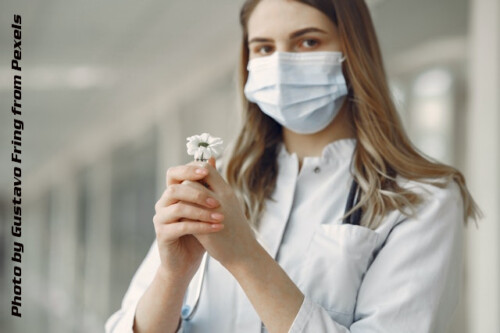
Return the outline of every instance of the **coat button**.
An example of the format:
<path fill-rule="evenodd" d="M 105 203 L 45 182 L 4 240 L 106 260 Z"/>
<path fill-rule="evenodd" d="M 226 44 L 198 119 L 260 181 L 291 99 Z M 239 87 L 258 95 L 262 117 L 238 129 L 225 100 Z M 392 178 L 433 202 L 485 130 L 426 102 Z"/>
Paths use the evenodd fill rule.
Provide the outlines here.
<path fill-rule="evenodd" d="M 314 172 L 316 173 L 319 173 L 321 170 L 319 166 L 317 166 L 314 168 Z"/>

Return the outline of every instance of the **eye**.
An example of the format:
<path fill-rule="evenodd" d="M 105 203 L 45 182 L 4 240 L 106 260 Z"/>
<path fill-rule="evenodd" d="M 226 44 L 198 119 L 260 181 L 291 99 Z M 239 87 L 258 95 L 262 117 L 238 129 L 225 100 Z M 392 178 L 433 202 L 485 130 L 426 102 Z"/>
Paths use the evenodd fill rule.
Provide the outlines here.
<path fill-rule="evenodd" d="M 306 39 L 302 41 L 300 46 L 308 49 L 316 47 L 319 43 L 320 42 L 315 39 Z"/>
<path fill-rule="evenodd" d="M 261 45 L 256 47 L 255 52 L 256 53 L 260 55 L 266 55 L 272 52 L 273 47 L 269 45 Z"/>

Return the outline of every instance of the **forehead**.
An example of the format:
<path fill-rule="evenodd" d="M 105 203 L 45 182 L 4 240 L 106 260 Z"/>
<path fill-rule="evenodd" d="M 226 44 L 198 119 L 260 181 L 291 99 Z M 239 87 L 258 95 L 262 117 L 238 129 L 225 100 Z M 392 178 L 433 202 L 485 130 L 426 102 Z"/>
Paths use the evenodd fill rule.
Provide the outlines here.
<path fill-rule="evenodd" d="M 309 27 L 316 27 L 328 31 L 334 31 L 335 27 L 332 21 L 323 13 L 319 10 L 311 6 L 292 0 L 262 0 L 254 9 L 249 18 L 248 23 L 248 31 L 249 39 L 256 37 L 261 37 L 282 36 L 287 35 L 294 31 Z"/>

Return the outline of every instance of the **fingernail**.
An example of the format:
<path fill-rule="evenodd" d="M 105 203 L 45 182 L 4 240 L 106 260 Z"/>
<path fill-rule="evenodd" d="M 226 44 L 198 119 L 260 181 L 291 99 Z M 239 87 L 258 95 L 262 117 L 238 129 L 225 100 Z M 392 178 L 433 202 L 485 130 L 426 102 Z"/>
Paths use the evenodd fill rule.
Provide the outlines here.
<path fill-rule="evenodd" d="M 217 200 L 216 200 L 212 198 L 207 198 L 206 201 L 209 206 L 214 207 L 218 205 L 218 204 Z"/>
<path fill-rule="evenodd" d="M 208 172 L 208 170 L 204 168 L 197 168 L 195 171 L 195 173 L 200 174 L 206 175 Z"/>
<path fill-rule="evenodd" d="M 211 224 L 211 228 L 216 229 L 221 229 L 225 226 L 224 225 L 220 223 L 215 223 L 217 224 Z"/>
<path fill-rule="evenodd" d="M 211 218 L 217 220 L 221 220 L 223 218 L 223 214 L 219 213 L 212 213 L 211 216 Z"/>

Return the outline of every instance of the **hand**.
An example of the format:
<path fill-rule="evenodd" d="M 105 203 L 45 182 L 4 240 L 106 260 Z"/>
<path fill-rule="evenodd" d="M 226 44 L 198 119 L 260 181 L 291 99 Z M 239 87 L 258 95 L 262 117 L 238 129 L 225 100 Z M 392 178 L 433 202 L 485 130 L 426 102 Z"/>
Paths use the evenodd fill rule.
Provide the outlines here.
<path fill-rule="evenodd" d="M 248 258 L 249 254 L 253 252 L 254 246 L 258 245 L 253 232 L 246 218 L 240 203 L 231 187 L 221 176 L 215 167 L 215 159 L 211 158 L 206 166 L 209 174 L 202 180 L 208 185 L 212 195 L 217 199 L 220 204 L 216 211 L 223 213 L 224 217 L 223 223 L 225 227 L 220 232 L 209 234 L 195 233 L 195 237 L 213 258 L 217 260 L 226 267 L 235 263 L 240 263 L 243 259 Z"/>
<path fill-rule="evenodd" d="M 167 187 L 155 206 L 156 213 L 153 220 L 161 261 L 161 269 L 171 276 L 191 280 L 200 264 L 205 250 L 199 242 L 192 234 L 203 235 L 216 233 L 224 228 L 220 219 L 211 218 L 211 213 L 216 213 L 220 203 L 215 199 L 210 205 L 206 200 L 214 197 L 210 190 L 198 182 L 208 173 L 202 174 L 195 173 L 200 166 L 194 163 L 169 168 L 167 172 Z"/>

